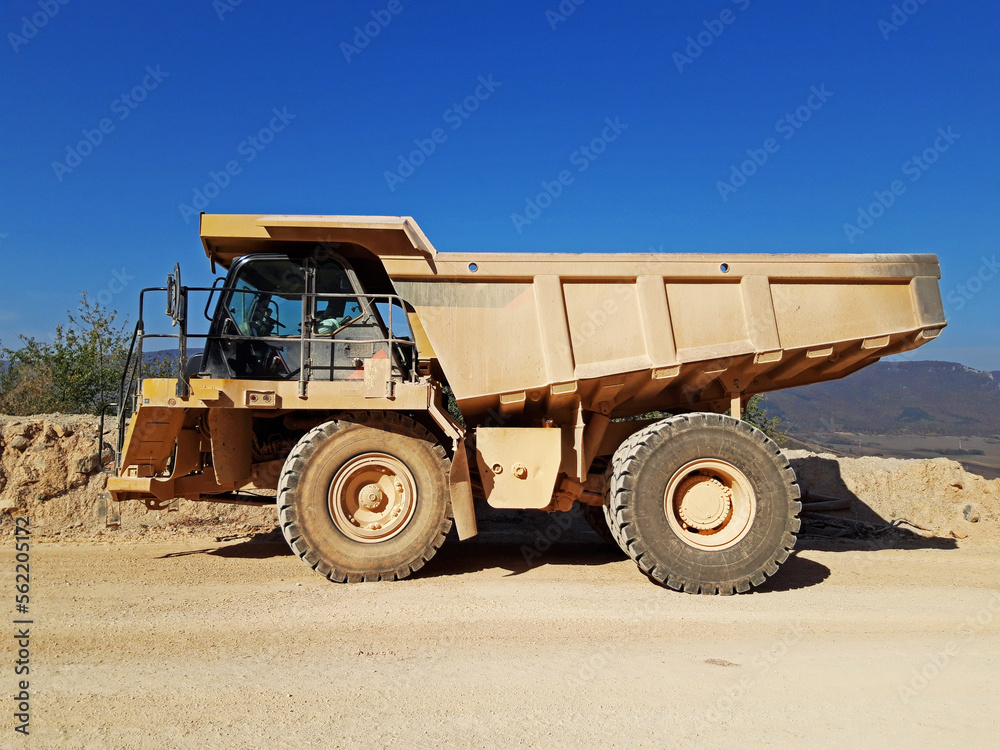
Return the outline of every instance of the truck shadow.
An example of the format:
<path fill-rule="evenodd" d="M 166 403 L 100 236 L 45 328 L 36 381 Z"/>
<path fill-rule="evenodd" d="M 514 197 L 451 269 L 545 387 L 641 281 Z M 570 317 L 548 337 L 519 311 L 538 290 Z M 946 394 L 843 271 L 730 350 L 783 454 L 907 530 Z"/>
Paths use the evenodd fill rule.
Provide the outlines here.
<path fill-rule="evenodd" d="M 536 526 L 520 518 L 511 512 L 514 522 L 491 525 L 488 520 L 480 525 L 480 534 L 471 540 L 459 541 L 453 533 L 433 558 L 420 570 L 410 576 L 409 581 L 470 574 L 487 570 L 505 570 L 505 577 L 516 577 L 551 566 L 589 567 L 594 566 L 625 566 L 630 577 L 639 573 L 635 565 L 618 548 L 601 540 L 581 519 L 565 530 L 563 536 L 547 544 L 540 542 L 549 526 L 536 520 Z M 204 554 L 227 558 L 262 559 L 293 555 L 277 529 L 272 532 L 260 533 L 236 543 L 214 548 L 205 548 L 164 555 L 168 557 Z M 754 593 L 780 592 L 804 588 L 819 584 L 829 576 L 831 571 L 826 565 L 797 556 L 794 552 L 782 566 L 778 575 L 753 590 Z"/>
<path fill-rule="evenodd" d="M 940 536 L 927 529 L 921 529 L 907 519 L 886 519 L 849 489 L 842 476 L 839 463 L 835 459 L 812 455 L 790 460 L 803 493 L 803 509 L 800 515 L 802 523 L 796 548 L 830 551 L 875 551 L 891 549 L 913 550 L 922 549 L 954 550 L 958 548 L 957 540 L 948 536 Z M 830 509 L 835 500 L 843 501 L 844 508 Z M 811 497 L 819 502 L 809 502 Z"/>
<path fill-rule="evenodd" d="M 633 577 L 639 572 L 635 564 L 616 547 L 607 544 L 595 537 L 591 543 L 569 542 L 558 542 L 536 557 L 525 553 L 526 543 L 481 541 L 457 542 L 445 545 L 426 566 L 410 578 L 416 579 L 468 574 L 491 569 L 507 570 L 505 577 L 519 576 L 551 566 L 624 566 L 626 575 Z M 793 553 L 781 567 L 780 572 L 752 591 L 759 594 L 783 592 L 810 587 L 821 583 L 831 575 L 830 569 L 821 563 L 798 556 Z"/>

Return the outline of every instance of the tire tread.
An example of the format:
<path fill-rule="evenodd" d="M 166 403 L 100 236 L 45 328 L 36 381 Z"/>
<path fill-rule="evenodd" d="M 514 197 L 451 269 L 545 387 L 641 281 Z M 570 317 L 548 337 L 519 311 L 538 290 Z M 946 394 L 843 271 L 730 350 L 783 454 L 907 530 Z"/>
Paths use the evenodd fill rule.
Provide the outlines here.
<path fill-rule="evenodd" d="M 604 507 L 610 533 L 618 544 L 640 569 L 655 581 L 671 589 L 692 593 L 728 595 L 747 592 L 753 587 L 762 585 L 767 577 L 774 575 L 795 547 L 800 521 L 797 516 L 801 509 L 800 490 L 792 467 L 776 443 L 756 428 L 744 422 L 720 414 L 692 413 L 670 417 L 652 424 L 632 434 L 615 452 L 609 465 L 610 478 L 607 484 L 607 501 Z M 668 444 L 672 436 L 688 429 L 700 426 L 713 426 L 741 433 L 764 449 L 780 473 L 785 490 L 792 501 L 780 542 L 771 555 L 758 569 L 733 581 L 700 584 L 686 579 L 670 569 L 670 561 L 654 561 L 643 531 L 634 522 L 632 507 L 636 471 L 645 458 Z"/>
<path fill-rule="evenodd" d="M 447 507 L 437 531 L 415 555 L 411 562 L 390 570 L 379 570 L 362 573 L 348 573 L 322 561 L 316 551 L 309 547 L 306 538 L 297 527 L 295 504 L 299 475 L 320 445 L 338 434 L 345 424 L 357 424 L 422 440 L 432 445 L 432 451 L 441 463 L 445 478 L 451 465 L 446 452 L 426 428 L 406 416 L 391 412 L 350 412 L 341 415 L 336 419 L 317 426 L 303 436 L 288 455 L 279 478 L 277 498 L 279 525 L 288 545 L 295 554 L 314 570 L 334 583 L 401 580 L 415 572 L 431 559 L 444 542 L 453 522 L 450 497 L 447 502 Z"/>

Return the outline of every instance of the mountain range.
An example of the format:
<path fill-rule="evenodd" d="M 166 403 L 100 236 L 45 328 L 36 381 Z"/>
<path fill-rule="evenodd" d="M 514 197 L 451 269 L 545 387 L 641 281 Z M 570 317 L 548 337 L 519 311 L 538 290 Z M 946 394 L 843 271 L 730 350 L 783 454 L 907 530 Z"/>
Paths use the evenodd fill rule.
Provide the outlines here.
<path fill-rule="evenodd" d="M 809 434 L 847 432 L 860 434 L 1000 437 L 1000 371 L 986 372 L 949 362 L 921 361 L 917 362 L 879 362 L 840 380 L 824 382 L 766 394 L 762 404 L 771 416 L 781 416 L 784 428 L 793 434 Z"/>

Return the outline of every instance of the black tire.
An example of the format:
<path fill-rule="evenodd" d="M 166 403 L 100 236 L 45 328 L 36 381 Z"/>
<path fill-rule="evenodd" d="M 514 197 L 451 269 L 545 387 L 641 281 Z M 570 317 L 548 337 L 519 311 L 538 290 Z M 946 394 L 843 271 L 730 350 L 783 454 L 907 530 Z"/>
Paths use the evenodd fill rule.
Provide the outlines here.
<path fill-rule="evenodd" d="M 312 568 L 335 583 L 402 579 L 421 568 L 438 551 L 452 525 L 449 479 L 450 463 L 444 450 L 426 429 L 405 416 L 390 412 L 347 414 L 317 427 L 302 437 L 287 457 L 279 482 L 277 499 L 280 529 L 292 550 Z M 384 524 L 364 525 L 355 518 L 367 513 L 370 519 L 380 512 L 388 516 Z M 363 500 L 372 504 L 370 511 L 357 505 L 372 486 L 377 488 Z M 385 492 L 375 486 L 385 478 L 391 486 Z M 373 473 L 378 480 L 365 483 Z"/>
<path fill-rule="evenodd" d="M 606 543 L 613 546 L 618 547 L 618 543 L 611 531 L 605 513 L 604 506 L 596 506 L 580 503 L 580 510 L 584 519 L 596 534 Z"/>
<path fill-rule="evenodd" d="M 775 573 L 794 547 L 799 526 L 799 489 L 792 468 L 776 444 L 761 431 L 741 421 L 723 415 L 695 413 L 672 417 L 641 429 L 620 446 L 613 457 L 608 510 L 613 536 L 637 565 L 655 581 L 670 588 L 691 593 L 714 594 L 744 593 Z"/>

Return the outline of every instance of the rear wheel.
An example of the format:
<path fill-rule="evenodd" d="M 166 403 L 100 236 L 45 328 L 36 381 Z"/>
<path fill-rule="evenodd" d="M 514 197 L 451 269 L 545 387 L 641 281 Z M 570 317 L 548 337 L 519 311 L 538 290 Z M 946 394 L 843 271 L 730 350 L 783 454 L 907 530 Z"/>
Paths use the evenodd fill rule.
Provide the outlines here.
<path fill-rule="evenodd" d="M 612 534 L 643 571 L 660 583 L 674 589 L 705 594 L 744 592 L 773 575 L 794 546 L 798 529 L 799 493 L 793 470 L 776 444 L 759 430 L 739 420 L 717 414 L 690 414 L 665 419 L 634 434 L 616 451 L 612 464 L 608 511 Z"/>
<path fill-rule="evenodd" d="M 604 541 L 608 544 L 617 547 L 618 543 L 611 531 L 606 516 L 604 506 L 595 506 L 581 503 L 580 508 L 582 516 L 595 533 Z"/>
<path fill-rule="evenodd" d="M 316 571 L 336 582 L 402 579 L 417 570 L 435 554 L 452 525 L 452 516 L 448 478 L 449 463 L 444 451 L 429 432 L 408 418 L 392 413 L 348 414 L 310 430 L 296 445 L 284 464 L 278 490 L 279 523 L 291 549 Z"/>

